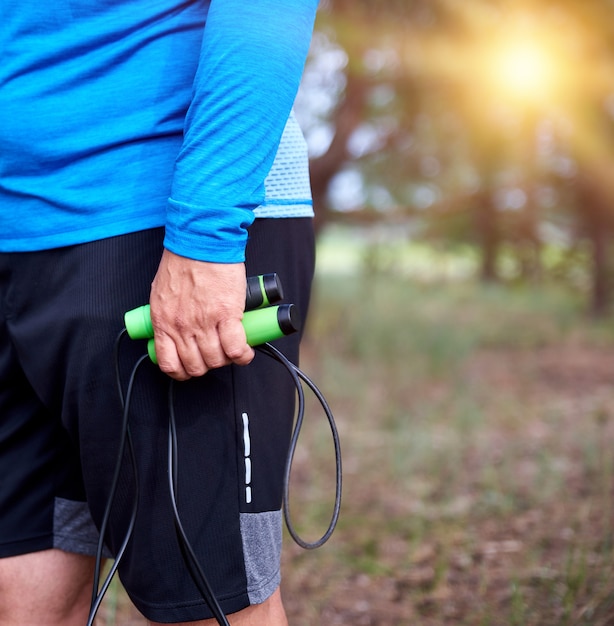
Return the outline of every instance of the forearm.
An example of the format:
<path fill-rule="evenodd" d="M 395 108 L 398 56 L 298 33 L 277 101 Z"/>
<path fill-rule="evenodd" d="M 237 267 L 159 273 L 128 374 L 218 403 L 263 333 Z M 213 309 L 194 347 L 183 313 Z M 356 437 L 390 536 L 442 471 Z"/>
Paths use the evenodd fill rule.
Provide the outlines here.
<path fill-rule="evenodd" d="M 177 161 L 168 213 L 166 247 L 175 253 L 196 259 L 226 263 L 243 262 L 247 228 L 253 220 L 253 210 L 264 200 L 264 181 L 272 165 L 281 136 L 297 92 L 309 46 L 317 4 L 315 0 L 262 0 L 256 3 L 246 0 L 215 0 L 211 3 L 204 35 L 199 68 L 195 78 L 193 100 L 187 115 L 184 142 Z"/>

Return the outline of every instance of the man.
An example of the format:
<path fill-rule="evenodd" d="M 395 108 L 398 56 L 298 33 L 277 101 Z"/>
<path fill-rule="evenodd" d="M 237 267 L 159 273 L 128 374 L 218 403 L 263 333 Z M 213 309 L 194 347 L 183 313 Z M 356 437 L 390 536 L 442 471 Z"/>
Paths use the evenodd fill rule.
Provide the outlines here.
<path fill-rule="evenodd" d="M 313 266 L 313 235 L 304 143 L 291 111 L 309 45 L 317 1 L 311 0 L 60 0 L 50 4 L 26 0 L 2 3 L 0 86 L 0 625 L 83 625 L 88 617 L 97 535 L 108 501 L 120 437 L 122 411 L 113 368 L 113 342 L 123 324 L 123 312 L 150 301 L 159 368 L 145 362 L 136 373 L 130 421 L 136 471 L 125 461 L 104 541 L 113 556 L 126 536 L 132 503 L 139 502 L 136 526 L 120 567 L 120 577 L 133 602 L 152 623 L 214 623 L 211 610 L 191 578 L 175 534 L 167 484 L 168 382 L 173 377 L 178 428 L 178 507 L 194 550 L 231 625 L 287 623 L 279 593 L 280 508 L 283 468 L 292 419 L 293 390 L 279 366 L 247 345 L 242 323 L 246 275 L 278 271 L 288 299 L 306 314 Z M 124 385 L 144 346 L 120 341 L 120 376 Z M 298 339 L 290 336 L 279 343 L 291 359 L 298 357 Z"/>

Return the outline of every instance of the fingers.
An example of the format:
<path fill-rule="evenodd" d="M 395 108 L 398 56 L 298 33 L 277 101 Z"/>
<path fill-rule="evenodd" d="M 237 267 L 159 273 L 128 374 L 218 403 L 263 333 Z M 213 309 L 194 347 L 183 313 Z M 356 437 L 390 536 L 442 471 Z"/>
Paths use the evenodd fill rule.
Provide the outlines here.
<path fill-rule="evenodd" d="M 254 357 L 254 350 L 248 345 L 244 328 L 241 323 L 237 324 L 233 322 L 222 322 L 218 327 L 220 344 L 220 348 L 230 361 L 238 365 L 246 365 L 250 363 Z"/>
<path fill-rule="evenodd" d="M 201 353 L 196 340 L 193 336 L 190 341 L 180 337 L 174 337 L 167 334 L 159 333 L 155 335 L 155 342 L 156 356 L 159 368 L 166 374 L 179 381 L 204 375 L 210 369 L 207 365 Z"/>
<path fill-rule="evenodd" d="M 156 355 L 160 369 L 176 380 L 185 380 L 203 375 L 210 370 L 234 363 L 238 365 L 247 365 L 254 358 L 254 351 L 246 342 L 245 332 L 239 320 L 228 320 L 221 323 L 212 331 L 193 334 L 177 334 L 159 333 L 155 337 Z"/>

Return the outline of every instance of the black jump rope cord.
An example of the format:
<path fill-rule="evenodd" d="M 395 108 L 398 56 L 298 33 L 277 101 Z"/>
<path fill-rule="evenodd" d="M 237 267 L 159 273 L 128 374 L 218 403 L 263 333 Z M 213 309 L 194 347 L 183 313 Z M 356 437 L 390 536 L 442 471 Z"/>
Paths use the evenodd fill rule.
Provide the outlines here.
<path fill-rule="evenodd" d="M 177 507 L 178 456 L 177 451 L 177 435 L 174 404 L 174 397 L 175 383 L 171 380 L 169 386 L 168 402 L 169 416 L 168 461 L 169 492 L 170 494 L 174 517 L 175 528 L 182 555 L 194 582 L 219 624 L 223 626 L 230 626 L 201 567 L 184 530 Z"/>
<path fill-rule="evenodd" d="M 324 396 L 314 383 L 294 364 L 277 349 L 267 342 L 256 349 L 281 363 L 292 378 L 296 389 L 298 400 L 294 427 L 290 442 L 284 475 L 283 513 L 288 531 L 293 540 L 304 549 L 315 549 L 323 545 L 332 535 L 338 520 L 341 506 L 342 474 L 340 441 L 333 414 Z M 327 418 L 331 431 L 334 445 L 336 484 L 335 501 L 329 526 L 321 538 L 314 542 L 307 542 L 298 535 L 291 521 L 289 499 L 289 488 L 293 460 L 304 418 L 305 398 L 301 380 L 309 387 L 318 400 Z M 124 398 L 119 365 L 119 345 L 127 330 L 123 329 L 116 339 L 114 350 L 116 381 L 123 411 L 120 444 L 109 496 L 102 520 L 97 551 L 91 606 L 87 626 L 93 626 L 94 619 L 133 533 L 138 507 L 139 487 L 135 454 L 129 427 L 130 402 L 137 370 L 148 357 L 143 354 L 132 369 Z M 230 626 L 202 569 L 184 530 L 177 507 L 177 479 L 178 471 L 177 436 L 174 403 L 175 382 L 171 379 L 169 385 L 168 403 L 169 417 L 168 462 L 169 490 L 173 511 L 176 532 L 182 555 L 193 581 L 218 622 L 222 626 Z M 126 445 L 133 469 L 135 484 L 135 497 L 127 532 L 113 563 L 100 590 L 100 576 L 104 547 L 104 538 L 119 481 Z"/>
<path fill-rule="evenodd" d="M 342 470 L 340 440 L 333 414 L 324 396 L 312 380 L 275 347 L 270 344 L 266 343 L 256 349 L 272 357 L 284 366 L 293 379 L 298 397 L 298 403 L 294 427 L 289 447 L 284 476 L 283 512 L 288 531 L 293 540 L 301 547 L 305 549 L 317 549 L 327 542 L 334 531 L 340 514 L 342 489 Z M 317 398 L 327 418 L 331 432 L 334 446 L 336 491 L 333 511 L 328 528 L 321 538 L 313 542 L 307 542 L 298 535 L 291 521 L 289 492 L 291 474 L 294 456 L 304 419 L 305 403 L 305 398 L 301 380 L 305 382 Z"/>
<path fill-rule="evenodd" d="M 96 615 L 133 533 L 138 507 L 139 483 L 134 449 L 129 427 L 129 418 L 130 402 L 137 372 L 139 368 L 147 359 L 147 354 L 140 357 L 132 370 L 124 398 L 119 368 L 119 347 L 122 337 L 127 333 L 124 328 L 119 334 L 114 344 L 114 354 L 116 381 L 123 411 L 119 447 L 109 495 L 101 524 L 96 556 L 91 605 L 87 626 L 92 626 Z M 99 589 L 104 547 L 104 538 L 119 481 L 123 459 L 127 442 L 129 457 L 132 465 L 135 484 L 135 496 L 130 519 L 126 535 L 118 551 L 113 564 L 105 579 L 101 589 Z"/>

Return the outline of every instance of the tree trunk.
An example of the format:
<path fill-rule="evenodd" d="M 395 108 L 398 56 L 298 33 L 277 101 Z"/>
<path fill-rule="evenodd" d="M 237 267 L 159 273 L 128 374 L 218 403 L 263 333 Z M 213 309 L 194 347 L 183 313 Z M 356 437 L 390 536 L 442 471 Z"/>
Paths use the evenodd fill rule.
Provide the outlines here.
<path fill-rule="evenodd" d="M 500 236 L 498 224 L 498 216 L 496 208 L 488 191 L 482 191 L 476 198 L 477 203 L 476 212 L 476 227 L 482 254 L 481 259 L 481 268 L 480 277 L 483 282 L 497 282 L 499 279 L 497 268 L 498 255 L 500 244 Z"/>
<path fill-rule="evenodd" d="M 576 181 L 579 202 L 580 218 L 585 225 L 586 235 L 591 244 L 592 252 L 592 288 L 590 306 L 591 313 L 596 317 L 601 317 L 609 313 L 612 297 L 612 290 L 610 282 L 610 264 L 609 253 L 612 224 L 611 206 L 614 198 L 614 190 L 609 175 L 605 175 L 596 164 L 590 168 L 586 167 L 580 170 Z"/>
<path fill-rule="evenodd" d="M 610 307 L 611 297 L 611 288 L 609 278 L 609 259 L 608 251 L 610 238 L 608 228 L 598 224 L 594 224 L 589 235 L 592 246 L 592 279 L 591 312 L 594 317 L 604 317 L 608 312 Z"/>

